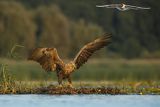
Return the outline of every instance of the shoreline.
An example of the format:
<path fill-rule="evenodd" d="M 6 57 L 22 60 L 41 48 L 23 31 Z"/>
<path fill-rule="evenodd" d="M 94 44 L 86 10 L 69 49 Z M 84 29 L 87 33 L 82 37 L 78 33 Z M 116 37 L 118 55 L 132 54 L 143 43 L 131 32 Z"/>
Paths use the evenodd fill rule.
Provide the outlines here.
<path fill-rule="evenodd" d="M 128 85 L 122 86 L 124 85 L 119 86 L 121 85 L 111 84 L 113 85 L 100 86 L 96 87 L 90 86 L 76 86 L 75 88 L 71 88 L 66 86 L 61 87 L 57 87 L 57 85 L 46 85 L 42 86 L 40 85 L 35 87 L 33 86 L 29 86 L 25 85 L 23 86 L 19 84 L 20 85 L 15 85 L 15 87 L 4 87 L 0 87 L 0 95 L 11 94 L 15 95 L 24 94 L 36 94 L 59 95 L 90 95 L 94 94 L 111 95 L 160 95 L 160 90 L 159 85 L 152 86 L 152 85 L 145 86 L 141 84 L 141 85 L 135 87 L 135 86 Z"/>

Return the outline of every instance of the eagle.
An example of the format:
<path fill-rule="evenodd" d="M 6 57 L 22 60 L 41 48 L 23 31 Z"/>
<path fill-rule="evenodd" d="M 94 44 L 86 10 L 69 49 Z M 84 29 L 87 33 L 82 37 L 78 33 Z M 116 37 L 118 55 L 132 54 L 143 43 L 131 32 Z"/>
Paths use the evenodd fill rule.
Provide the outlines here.
<path fill-rule="evenodd" d="M 109 33 L 105 33 L 104 35 L 98 38 L 82 47 L 78 53 L 73 60 L 68 63 L 64 63 L 62 59 L 59 56 L 56 48 L 36 48 L 31 51 L 28 57 L 28 60 L 30 60 L 38 62 L 42 67 L 45 71 L 50 72 L 55 71 L 57 75 L 59 86 L 63 87 L 62 86 L 62 81 L 65 79 L 69 80 L 68 81 L 68 86 L 71 87 L 72 87 L 71 75 L 75 70 L 80 68 L 90 57 L 96 51 L 106 46 L 111 43 L 111 34 Z"/>
<path fill-rule="evenodd" d="M 96 7 L 102 7 L 111 8 L 115 8 L 121 11 L 130 10 L 131 9 L 135 10 L 146 9 L 151 9 L 148 7 L 140 7 L 136 6 L 128 5 L 121 3 L 122 4 L 117 4 L 103 5 L 96 5 Z"/>

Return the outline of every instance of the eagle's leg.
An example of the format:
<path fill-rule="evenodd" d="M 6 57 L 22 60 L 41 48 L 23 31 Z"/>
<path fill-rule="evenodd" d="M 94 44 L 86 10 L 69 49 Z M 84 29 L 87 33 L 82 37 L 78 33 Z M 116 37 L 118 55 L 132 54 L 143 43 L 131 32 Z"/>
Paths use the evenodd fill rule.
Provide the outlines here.
<path fill-rule="evenodd" d="M 67 79 L 68 79 L 68 87 L 72 87 L 70 88 L 74 87 L 72 85 L 71 76 L 69 75 Z"/>
<path fill-rule="evenodd" d="M 58 76 L 58 81 L 59 87 L 62 87 L 62 80 L 63 78 L 61 73 L 59 73 Z"/>
<path fill-rule="evenodd" d="M 62 82 L 62 78 L 58 77 L 58 82 L 59 86 L 57 87 L 63 87 Z"/>

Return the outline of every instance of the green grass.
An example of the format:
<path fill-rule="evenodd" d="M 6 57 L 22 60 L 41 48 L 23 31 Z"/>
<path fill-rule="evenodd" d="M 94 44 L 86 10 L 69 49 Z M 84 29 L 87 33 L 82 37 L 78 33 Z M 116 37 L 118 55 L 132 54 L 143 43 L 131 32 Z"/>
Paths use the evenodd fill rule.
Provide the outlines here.
<path fill-rule="evenodd" d="M 103 59 L 97 60 L 91 59 L 93 60 L 90 60 L 78 70 L 77 70 L 73 73 L 72 77 L 74 81 L 160 81 L 160 60 L 156 60 L 150 59 L 151 60 L 143 59 L 126 60 L 124 59 Z M 39 64 L 36 63 L 31 61 L 26 61 L 16 60 L 18 61 L 5 59 L 0 59 L 0 64 L 6 64 L 8 65 L 9 73 L 13 75 L 16 80 L 26 81 L 29 80 L 29 81 L 32 80 L 32 81 L 39 80 L 46 81 L 57 80 L 57 78 L 55 72 L 50 73 L 44 72 L 44 71 Z"/>

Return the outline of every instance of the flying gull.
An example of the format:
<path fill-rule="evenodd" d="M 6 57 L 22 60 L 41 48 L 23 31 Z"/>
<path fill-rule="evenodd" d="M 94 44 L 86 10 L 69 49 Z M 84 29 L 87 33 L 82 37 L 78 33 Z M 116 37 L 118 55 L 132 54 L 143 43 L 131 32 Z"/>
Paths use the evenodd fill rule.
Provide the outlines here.
<path fill-rule="evenodd" d="M 132 9 L 134 10 L 147 9 L 151 9 L 148 7 L 140 7 L 136 6 L 128 5 L 121 3 L 123 4 L 117 4 L 103 5 L 96 5 L 96 7 L 102 7 L 111 8 L 115 8 L 121 11 L 124 11 Z"/>

